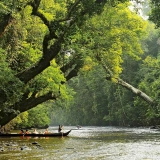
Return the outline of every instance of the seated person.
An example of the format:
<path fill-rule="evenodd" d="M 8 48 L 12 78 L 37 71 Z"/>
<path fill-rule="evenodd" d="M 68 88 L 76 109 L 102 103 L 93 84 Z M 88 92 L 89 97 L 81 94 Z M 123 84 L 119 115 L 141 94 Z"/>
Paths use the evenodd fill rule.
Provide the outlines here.
<path fill-rule="evenodd" d="M 38 134 L 37 130 L 35 129 L 34 128 L 33 134 Z"/>
<path fill-rule="evenodd" d="M 44 133 L 44 134 L 48 134 L 49 133 L 47 128 Z"/>
<path fill-rule="evenodd" d="M 24 130 L 22 128 L 19 134 L 24 134 Z"/>
<path fill-rule="evenodd" d="M 30 132 L 28 130 L 27 128 L 25 134 L 30 134 Z"/>
<path fill-rule="evenodd" d="M 77 125 L 77 128 L 80 129 L 82 127 L 79 125 Z"/>

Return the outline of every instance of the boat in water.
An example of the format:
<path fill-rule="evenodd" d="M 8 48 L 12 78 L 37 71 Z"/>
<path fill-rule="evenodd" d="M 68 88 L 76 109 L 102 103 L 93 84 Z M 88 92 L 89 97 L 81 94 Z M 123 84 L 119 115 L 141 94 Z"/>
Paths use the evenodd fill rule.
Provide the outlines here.
<path fill-rule="evenodd" d="M 42 134 L 36 134 L 32 133 L 28 134 L 24 134 L 10 133 L 0 133 L 0 137 L 23 137 L 21 136 L 26 137 L 61 137 L 68 136 L 71 131 L 71 130 L 67 132 L 52 133 Z"/>

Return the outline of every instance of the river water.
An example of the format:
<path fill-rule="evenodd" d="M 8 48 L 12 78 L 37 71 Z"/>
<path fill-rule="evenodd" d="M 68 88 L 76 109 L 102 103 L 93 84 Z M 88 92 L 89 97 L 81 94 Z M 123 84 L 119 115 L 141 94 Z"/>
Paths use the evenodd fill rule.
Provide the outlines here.
<path fill-rule="evenodd" d="M 72 130 L 68 137 L 50 138 L 36 138 L 38 139 L 31 138 L 29 139 L 25 138 L 23 139 L 19 137 L 15 138 L 0 138 L 0 160 L 62 160 L 160 160 L 160 131 L 156 130 L 152 130 L 148 128 L 132 128 L 110 127 L 102 127 L 90 126 L 83 127 L 79 130 L 74 126 L 65 126 L 64 131 Z M 57 126 L 55 127 L 49 127 L 49 132 L 57 132 Z M 35 142 L 38 144 L 31 144 Z"/>

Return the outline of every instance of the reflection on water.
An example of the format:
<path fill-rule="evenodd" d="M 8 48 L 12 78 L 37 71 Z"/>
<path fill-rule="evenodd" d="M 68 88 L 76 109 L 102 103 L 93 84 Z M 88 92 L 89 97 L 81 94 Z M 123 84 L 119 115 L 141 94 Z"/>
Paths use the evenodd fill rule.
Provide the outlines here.
<path fill-rule="evenodd" d="M 0 160 L 17 160 L 21 159 L 30 160 L 82 160 L 142 160 L 160 160 L 160 131 L 156 130 L 151 130 L 147 128 L 135 128 L 101 127 L 83 127 L 79 130 L 72 126 L 66 126 L 63 128 L 67 131 L 73 129 L 68 137 L 50 138 L 27 139 L 15 138 L 0 138 Z M 51 127 L 48 129 L 52 132 L 57 132 L 57 127 Z M 34 145 L 33 142 L 37 142 Z"/>

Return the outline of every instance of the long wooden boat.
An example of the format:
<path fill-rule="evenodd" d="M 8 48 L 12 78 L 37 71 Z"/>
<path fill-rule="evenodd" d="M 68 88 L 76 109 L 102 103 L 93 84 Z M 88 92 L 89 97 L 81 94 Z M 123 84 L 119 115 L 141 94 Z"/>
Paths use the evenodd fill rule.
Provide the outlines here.
<path fill-rule="evenodd" d="M 5 133 L 7 134 L 3 133 L 0 133 L 0 137 L 23 137 L 21 136 L 26 137 L 59 137 L 68 136 L 68 135 L 71 131 L 71 130 L 67 132 L 62 133 L 64 132 L 55 133 L 41 134 L 32 134 L 34 133 L 28 134 L 23 134 L 9 133 Z"/>

